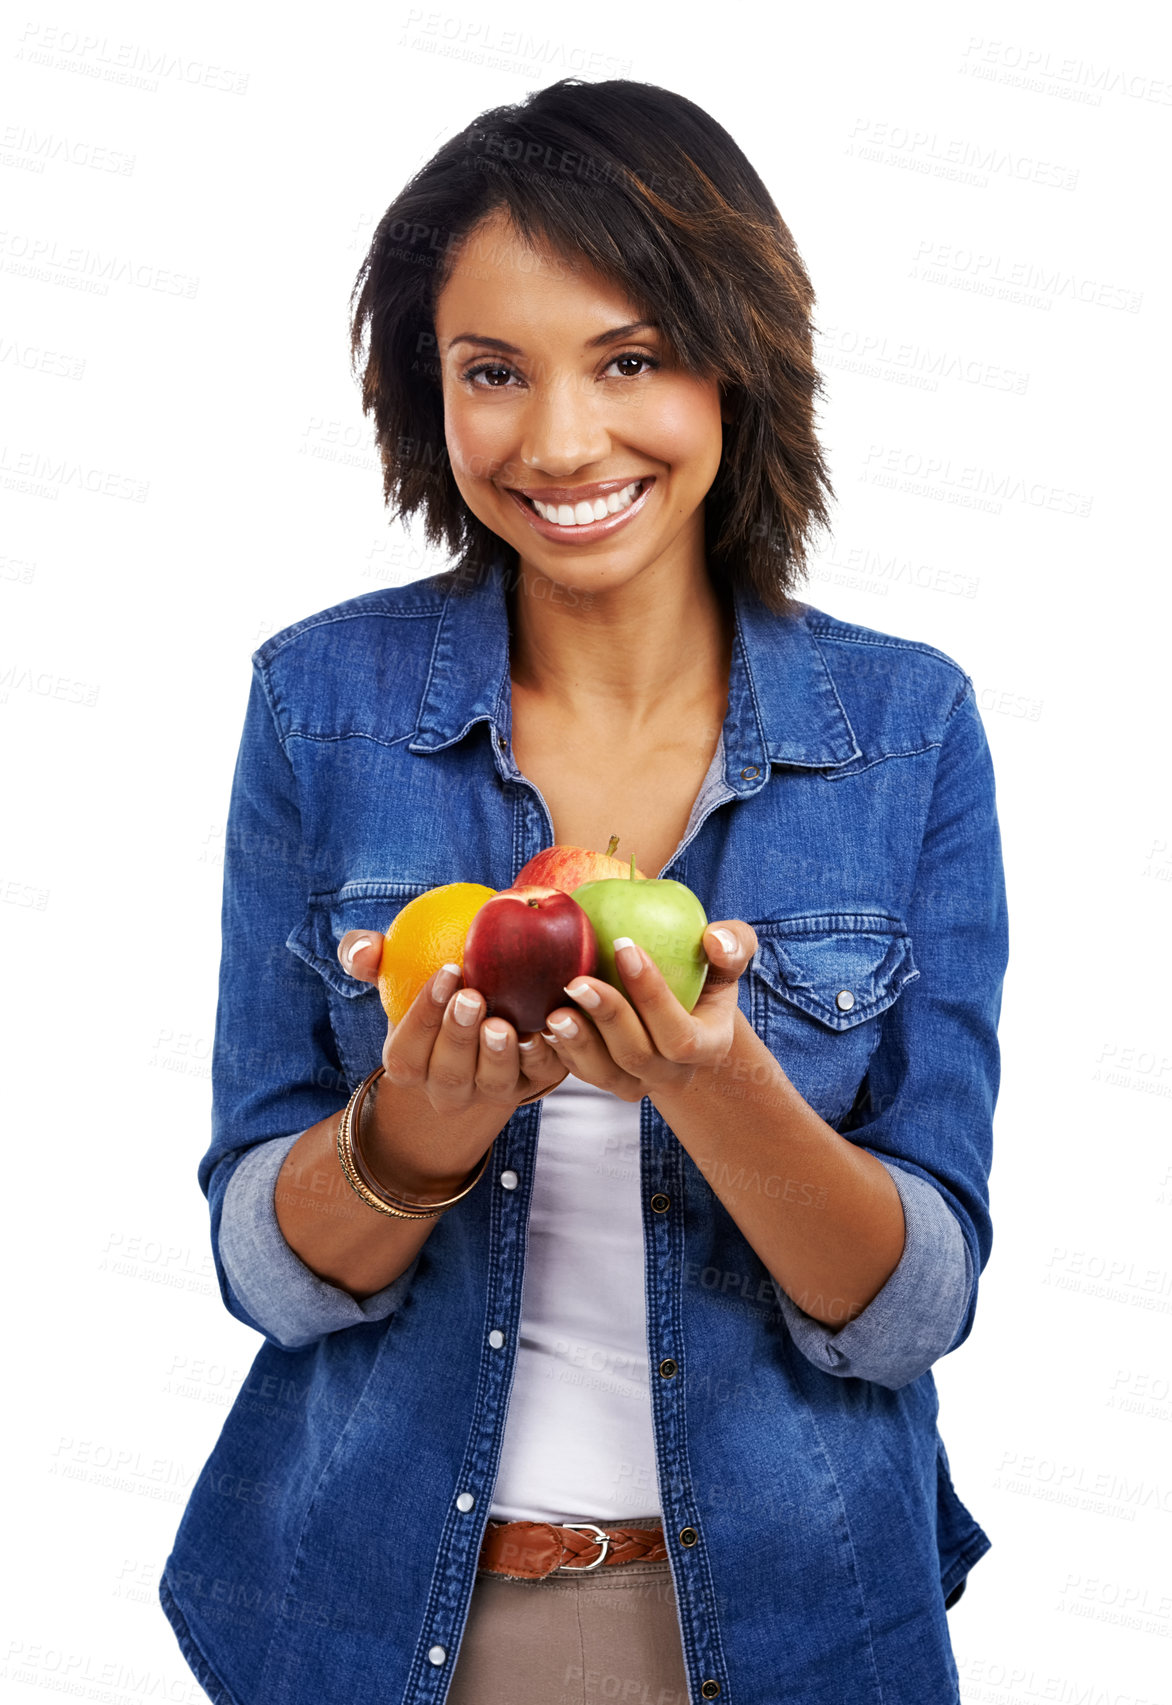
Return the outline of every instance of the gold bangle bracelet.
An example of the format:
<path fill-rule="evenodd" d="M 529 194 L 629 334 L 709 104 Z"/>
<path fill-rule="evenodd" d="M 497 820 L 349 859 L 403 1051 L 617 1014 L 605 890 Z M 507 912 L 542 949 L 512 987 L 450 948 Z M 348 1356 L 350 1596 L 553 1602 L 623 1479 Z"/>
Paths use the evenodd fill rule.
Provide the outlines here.
<path fill-rule="evenodd" d="M 492 1152 L 491 1144 L 479 1167 L 455 1195 L 445 1201 L 424 1205 L 409 1203 L 388 1190 L 375 1179 L 366 1165 L 355 1136 L 358 1116 L 367 1092 L 384 1071 L 381 1063 L 355 1090 L 342 1114 L 337 1133 L 337 1152 L 342 1169 L 352 1189 L 366 1205 L 381 1213 L 412 1220 L 437 1218 L 448 1208 L 469 1194 L 486 1169 Z"/>

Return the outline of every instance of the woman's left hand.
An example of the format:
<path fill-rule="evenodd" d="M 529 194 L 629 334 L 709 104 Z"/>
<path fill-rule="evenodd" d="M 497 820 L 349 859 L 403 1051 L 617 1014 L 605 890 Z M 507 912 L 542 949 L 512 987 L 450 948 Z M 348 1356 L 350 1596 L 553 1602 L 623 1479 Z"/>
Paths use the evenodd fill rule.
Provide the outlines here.
<path fill-rule="evenodd" d="M 617 949 L 616 956 L 627 997 L 597 977 L 578 976 L 565 988 L 574 1005 L 555 1008 L 547 1017 L 546 1039 L 574 1075 L 629 1102 L 686 1085 L 697 1070 L 720 1066 L 733 1045 L 738 979 L 757 951 L 758 939 L 752 926 L 739 919 L 707 924 L 702 941 L 710 965 L 699 999 L 690 1013 L 683 1007 L 650 957 L 639 947 Z M 726 949 L 720 934 L 726 931 L 735 945 Z M 632 950 L 639 958 L 638 970 L 630 961 Z M 568 1025 L 576 1025 L 576 1034 L 567 1034 Z"/>

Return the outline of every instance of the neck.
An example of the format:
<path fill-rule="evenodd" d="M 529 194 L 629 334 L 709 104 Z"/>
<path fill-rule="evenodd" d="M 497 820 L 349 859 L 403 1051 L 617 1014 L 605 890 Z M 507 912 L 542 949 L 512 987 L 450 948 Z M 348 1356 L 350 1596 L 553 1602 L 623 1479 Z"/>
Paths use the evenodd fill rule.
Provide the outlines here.
<path fill-rule="evenodd" d="M 514 691 L 541 698 L 550 713 L 569 722 L 638 738 L 640 731 L 727 694 L 734 625 L 732 594 L 714 584 L 702 563 L 692 572 L 649 570 L 615 590 L 586 592 L 555 582 L 522 562 L 507 595 L 510 632 L 510 670 Z"/>

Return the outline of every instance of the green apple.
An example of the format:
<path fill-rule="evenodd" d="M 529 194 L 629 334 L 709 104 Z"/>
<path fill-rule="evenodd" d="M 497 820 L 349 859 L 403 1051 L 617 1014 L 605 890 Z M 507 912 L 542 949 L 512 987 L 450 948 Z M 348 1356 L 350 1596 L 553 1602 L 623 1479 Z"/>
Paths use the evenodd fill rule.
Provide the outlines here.
<path fill-rule="evenodd" d="M 633 855 L 629 876 L 590 881 L 572 890 L 572 898 L 587 913 L 598 943 L 598 965 L 593 974 L 627 996 L 628 990 L 616 962 L 612 942 L 617 937 L 628 936 L 646 951 L 685 1010 L 693 1010 L 707 977 L 708 961 L 702 938 L 708 921 L 701 902 L 691 890 L 676 880 L 637 878 Z"/>

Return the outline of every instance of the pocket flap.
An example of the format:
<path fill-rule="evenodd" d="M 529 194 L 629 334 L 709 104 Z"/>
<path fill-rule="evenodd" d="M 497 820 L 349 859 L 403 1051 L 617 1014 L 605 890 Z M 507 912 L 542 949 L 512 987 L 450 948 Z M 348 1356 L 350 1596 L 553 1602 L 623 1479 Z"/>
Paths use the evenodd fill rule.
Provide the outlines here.
<path fill-rule="evenodd" d="M 351 881 L 336 891 L 310 896 L 304 919 L 288 936 L 285 946 L 319 973 L 331 989 L 349 1000 L 377 994 L 377 985 L 353 978 L 343 968 L 337 956 L 337 944 L 348 931 L 366 929 L 385 934 L 400 910 L 410 900 L 427 891 L 434 884 L 424 881 Z"/>
<path fill-rule="evenodd" d="M 754 924 L 760 945 L 750 967 L 780 996 L 835 1031 L 845 1031 L 881 1013 L 894 1002 L 906 984 L 918 977 L 906 928 L 900 920 L 881 915 L 843 913 L 795 917 Z"/>

